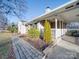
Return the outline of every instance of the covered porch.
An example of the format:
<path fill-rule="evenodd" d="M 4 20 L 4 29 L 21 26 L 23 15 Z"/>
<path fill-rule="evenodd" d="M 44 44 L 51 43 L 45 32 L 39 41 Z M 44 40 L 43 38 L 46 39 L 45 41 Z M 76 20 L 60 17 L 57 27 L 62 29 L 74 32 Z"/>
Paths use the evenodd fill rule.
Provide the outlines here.
<path fill-rule="evenodd" d="M 54 20 L 48 19 L 46 20 L 50 23 L 51 29 L 51 33 L 53 38 L 55 39 L 59 38 L 67 32 L 67 28 L 66 27 L 67 23 L 61 20 L 59 20 L 56 18 L 52 19 Z M 41 32 L 42 31 L 43 32 L 44 28 L 44 24 L 45 20 L 41 20 L 43 21 L 38 22 L 36 26 L 39 30 Z M 44 33 L 42 33 L 42 34 L 43 34 Z"/>
<path fill-rule="evenodd" d="M 72 1 L 57 8 L 46 14 L 41 15 L 33 19 L 33 21 L 31 21 L 31 23 L 36 25 L 36 26 L 39 30 L 40 32 L 42 30 L 43 32 L 44 28 L 44 21 L 47 20 L 50 22 L 51 28 L 52 34 L 51 32 L 53 38 L 54 37 L 56 39 L 60 37 L 66 33 L 68 29 L 69 30 L 72 30 L 70 29 L 69 29 L 65 26 L 68 24 L 72 22 L 79 22 L 79 1 L 77 0 L 73 1 L 75 0 Z M 57 39 L 57 41 L 58 41 L 58 40 Z"/>

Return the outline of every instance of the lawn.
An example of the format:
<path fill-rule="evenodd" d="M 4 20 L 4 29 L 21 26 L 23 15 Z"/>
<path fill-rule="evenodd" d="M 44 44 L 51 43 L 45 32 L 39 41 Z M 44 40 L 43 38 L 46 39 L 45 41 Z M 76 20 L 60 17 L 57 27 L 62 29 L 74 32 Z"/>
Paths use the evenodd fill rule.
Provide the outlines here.
<path fill-rule="evenodd" d="M 10 33 L 0 33 L 0 59 L 7 59 L 8 58 L 8 54 L 11 46 L 11 39 L 10 41 L 12 34 Z"/>

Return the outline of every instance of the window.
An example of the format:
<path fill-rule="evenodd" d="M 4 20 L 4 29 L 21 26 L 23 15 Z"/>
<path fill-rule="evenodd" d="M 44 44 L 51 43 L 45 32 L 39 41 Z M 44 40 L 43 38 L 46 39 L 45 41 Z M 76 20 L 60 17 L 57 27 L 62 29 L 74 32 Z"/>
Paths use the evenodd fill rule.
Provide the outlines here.
<path fill-rule="evenodd" d="M 75 4 L 78 5 L 79 5 L 79 1 L 78 3 Z"/>

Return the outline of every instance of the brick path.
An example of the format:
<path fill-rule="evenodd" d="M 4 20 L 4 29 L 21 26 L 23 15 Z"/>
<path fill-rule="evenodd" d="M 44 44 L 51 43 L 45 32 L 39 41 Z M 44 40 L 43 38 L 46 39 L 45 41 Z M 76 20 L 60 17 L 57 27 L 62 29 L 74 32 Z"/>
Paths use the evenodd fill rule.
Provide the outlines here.
<path fill-rule="evenodd" d="M 41 52 L 40 52 L 27 42 L 17 37 L 13 37 L 12 40 L 12 41 L 14 52 L 16 59 L 42 59 L 43 55 Z"/>
<path fill-rule="evenodd" d="M 15 54 L 14 56 L 13 47 L 11 43 L 10 49 L 8 53 L 8 58 L 6 59 L 15 59 Z"/>

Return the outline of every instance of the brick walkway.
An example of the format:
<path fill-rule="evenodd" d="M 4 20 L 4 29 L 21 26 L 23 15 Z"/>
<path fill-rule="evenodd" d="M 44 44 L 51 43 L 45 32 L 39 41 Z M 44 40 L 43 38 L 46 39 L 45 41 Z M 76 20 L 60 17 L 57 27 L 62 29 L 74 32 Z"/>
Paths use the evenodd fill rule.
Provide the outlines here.
<path fill-rule="evenodd" d="M 43 55 L 41 52 L 40 52 L 27 42 L 17 37 L 14 37 L 12 40 L 12 41 L 14 52 L 16 59 L 42 59 Z"/>
<path fill-rule="evenodd" d="M 16 59 L 15 56 L 13 49 L 13 47 L 11 43 L 10 49 L 8 53 L 8 58 L 6 59 Z"/>

